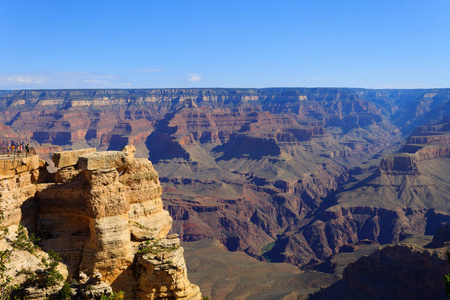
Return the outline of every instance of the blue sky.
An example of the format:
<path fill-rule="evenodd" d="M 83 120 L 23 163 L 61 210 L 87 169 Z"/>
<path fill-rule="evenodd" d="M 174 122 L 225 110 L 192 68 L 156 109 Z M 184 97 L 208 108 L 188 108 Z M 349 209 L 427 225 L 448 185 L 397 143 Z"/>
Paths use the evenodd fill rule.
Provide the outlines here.
<path fill-rule="evenodd" d="M 258 88 L 267 87 L 348 87 L 379 88 L 417 88 L 450 87 L 450 1 L 389 0 L 295 1 L 213 1 L 188 0 L 128 1 L 0 0 L 0 89 L 113 88 L 238 87 Z"/>

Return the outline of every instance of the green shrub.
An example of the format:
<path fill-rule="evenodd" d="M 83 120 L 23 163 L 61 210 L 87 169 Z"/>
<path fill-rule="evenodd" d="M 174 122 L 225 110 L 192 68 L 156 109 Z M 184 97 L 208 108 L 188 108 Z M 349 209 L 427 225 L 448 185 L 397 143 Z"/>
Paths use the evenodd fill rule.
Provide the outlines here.
<path fill-rule="evenodd" d="M 38 247 L 38 246 L 33 242 L 38 240 L 34 237 L 34 234 L 32 234 L 33 239 L 29 238 L 26 231 L 24 226 L 21 224 L 19 224 L 19 227 L 16 235 L 16 239 L 13 243 L 13 247 L 17 249 L 24 250 L 25 250 L 33 254 Z"/>
<path fill-rule="evenodd" d="M 124 298 L 124 296 L 125 292 L 121 291 L 115 293 L 113 291 L 111 295 L 107 295 L 105 294 L 101 296 L 100 300 L 119 300 Z"/>
<path fill-rule="evenodd" d="M 61 259 L 58 254 L 54 251 L 53 250 L 49 250 L 48 252 L 49 258 L 48 262 L 45 258 L 42 258 L 42 262 L 46 268 L 45 269 L 45 270 L 47 274 L 45 280 L 45 286 L 49 287 L 54 285 L 58 283 L 64 279 L 61 273 L 56 269 Z"/>
<path fill-rule="evenodd" d="M 161 245 L 158 245 L 159 238 L 155 240 L 148 240 L 141 244 L 137 254 L 144 255 L 150 253 L 154 254 L 155 255 L 159 254 L 159 253 L 167 251 L 168 252 L 172 252 L 180 248 L 179 246 L 165 247 Z"/>
<path fill-rule="evenodd" d="M 72 292 L 70 287 L 68 283 L 66 281 L 63 286 L 59 293 L 62 299 L 71 299 Z"/>
<path fill-rule="evenodd" d="M 134 223 L 139 229 L 143 230 L 154 231 L 154 229 L 147 227 L 138 222 L 135 221 Z"/>

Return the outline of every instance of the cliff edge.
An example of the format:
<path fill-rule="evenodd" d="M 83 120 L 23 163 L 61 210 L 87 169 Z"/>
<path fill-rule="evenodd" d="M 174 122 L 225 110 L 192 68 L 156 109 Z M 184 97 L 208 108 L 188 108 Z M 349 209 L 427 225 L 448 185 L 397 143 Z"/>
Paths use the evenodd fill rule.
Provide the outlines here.
<path fill-rule="evenodd" d="M 64 278 L 82 281 L 85 276 L 100 278 L 104 285 L 109 285 L 116 291 L 124 291 L 126 299 L 202 299 L 199 287 L 189 282 L 182 249 L 178 235 L 166 236 L 172 225 L 172 219 L 164 209 L 161 199 L 162 190 L 157 173 L 148 159 L 134 159 L 134 147 L 128 146 L 122 151 L 97 152 L 95 148 L 54 153 L 53 160 L 58 170 L 55 174 L 47 174 L 44 162 L 35 156 L 12 160 L 6 159 L 0 161 L 0 207 L 4 217 L 2 227 L 15 229 L 21 223 L 25 225 L 29 233 L 41 237 L 40 246 L 44 251 L 53 250 L 60 255 L 67 270 Z M 49 296 L 42 294 L 32 299 L 40 299 Z M 72 295 L 77 293 L 76 288 L 72 287 Z M 14 274 L 14 268 L 10 268 L 10 273 Z"/>

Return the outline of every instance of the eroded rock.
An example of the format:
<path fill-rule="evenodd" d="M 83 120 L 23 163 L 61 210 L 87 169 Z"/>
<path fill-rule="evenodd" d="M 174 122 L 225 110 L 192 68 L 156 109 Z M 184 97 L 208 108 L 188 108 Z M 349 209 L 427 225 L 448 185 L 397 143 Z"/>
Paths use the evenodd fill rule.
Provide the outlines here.
<path fill-rule="evenodd" d="M 450 273 L 450 264 L 448 264 L 445 253 L 449 248 L 434 250 L 427 249 L 411 244 L 401 244 L 393 246 L 387 246 L 369 255 L 361 258 L 357 261 L 348 265 L 344 272 L 344 281 L 361 294 L 361 297 L 367 297 L 371 299 L 445 299 L 443 275 Z"/>
<path fill-rule="evenodd" d="M 56 184 L 48 183 L 36 185 L 31 185 L 31 173 L 39 167 L 39 158 L 29 158 L 23 166 L 11 168 L 14 163 L 5 164 L 5 172 L 10 178 L 3 179 L 0 184 L 5 194 L 1 200 L 2 211 L 6 212 L 8 225 L 17 224 L 24 219 L 20 212 L 24 209 L 25 195 L 29 196 L 35 204 L 35 210 L 30 212 L 37 222 L 36 232 L 43 237 L 42 246 L 44 250 L 52 249 L 59 253 L 67 265 L 70 279 L 78 277 L 83 288 L 79 287 L 84 299 L 92 299 L 100 297 L 105 292 L 110 293 L 112 287 L 125 292 L 125 299 L 144 299 L 161 297 L 183 299 L 200 299 L 201 295 L 198 287 L 189 282 L 183 256 L 183 251 L 179 244 L 179 239 L 174 236 L 166 237 L 172 225 L 172 219 L 163 208 L 161 197 L 162 191 L 158 176 L 151 163 L 145 159 L 134 159 L 135 148 L 129 145 L 124 151 L 92 152 L 93 150 L 60 152 L 55 156 L 54 163 L 61 167 L 53 177 Z M 139 251 L 141 243 L 150 243 L 159 249 L 155 257 L 145 256 Z M 44 299 L 55 292 L 30 288 L 27 294 L 34 299 Z M 16 197 L 18 187 L 24 187 L 20 192 L 21 197 Z M 138 271 L 146 269 L 145 274 Z"/>
<path fill-rule="evenodd" d="M 89 149 L 85 149 L 68 151 L 57 152 L 53 154 L 52 159 L 53 162 L 56 168 L 63 168 L 68 166 L 72 166 L 76 164 L 77 164 L 79 157 L 83 155 L 96 152 L 96 148 L 87 148 Z"/>

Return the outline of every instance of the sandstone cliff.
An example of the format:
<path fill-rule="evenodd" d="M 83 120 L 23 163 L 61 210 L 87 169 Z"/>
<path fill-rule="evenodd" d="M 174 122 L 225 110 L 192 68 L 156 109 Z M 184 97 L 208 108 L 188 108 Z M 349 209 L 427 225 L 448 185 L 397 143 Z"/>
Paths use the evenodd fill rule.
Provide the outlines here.
<path fill-rule="evenodd" d="M 17 225 L 21 222 L 28 227 L 34 229 L 37 207 L 34 196 L 38 187 L 34 184 L 38 179 L 39 175 L 39 167 L 43 166 L 44 162 L 40 161 L 38 156 L 34 155 L 25 157 L 17 157 L 2 155 L 2 159 L 0 159 L 0 195 L 1 193 L 0 209 L 4 215 L 3 226 Z"/>
<path fill-rule="evenodd" d="M 122 151 L 97 152 L 91 149 L 54 153 L 54 164 L 60 169 L 52 176 L 42 176 L 45 171 L 37 156 L 12 160 L 2 160 L 2 195 L 1 208 L 5 215 L 5 225 L 10 227 L 21 222 L 28 226 L 29 231 L 43 237 L 41 245 L 44 250 L 55 250 L 63 259 L 68 269 L 68 278 L 78 278 L 79 274 L 99 274 L 104 282 L 111 285 L 115 290 L 126 291 L 125 297 L 129 299 L 200 299 L 201 295 L 198 287 L 189 282 L 179 238 L 173 235 L 167 237 L 173 220 L 163 208 L 161 197 L 162 191 L 157 174 L 149 160 L 134 158 L 135 147 L 127 147 Z"/>

